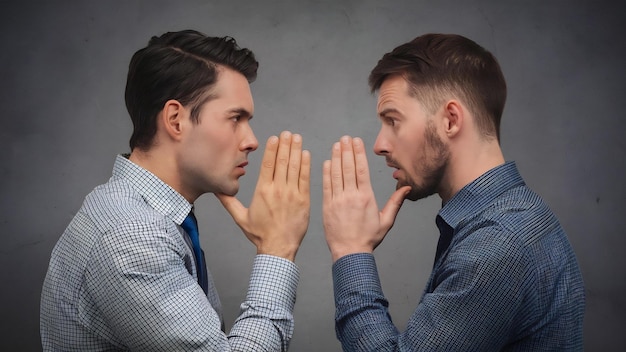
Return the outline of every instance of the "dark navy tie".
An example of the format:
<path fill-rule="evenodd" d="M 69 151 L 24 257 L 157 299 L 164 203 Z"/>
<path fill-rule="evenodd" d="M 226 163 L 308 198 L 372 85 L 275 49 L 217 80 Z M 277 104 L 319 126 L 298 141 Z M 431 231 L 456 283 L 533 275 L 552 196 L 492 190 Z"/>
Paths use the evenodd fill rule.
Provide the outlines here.
<path fill-rule="evenodd" d="M 206 295 L 208 290 L 208 280 L 207 276 L 206 263 L 204 257 L 204 253 L 201 248 L 199 238 L 199 234 L 198 230 L 197 221 L 192 211 L 186 218 L 181 225 L 187 233 L 192 241 L 197 273 L 198 278 L 198 282 Z"/>
<path fill-rule="evenodd" d="M 450 245 L 453 237 L 454 231 L 443 219 L 439 214 L 436 218 L 436 224 L 440 231 L 440 235 L 437 247 L 434 265 L 436 265 L 439 260 L 444 253 Z"/>

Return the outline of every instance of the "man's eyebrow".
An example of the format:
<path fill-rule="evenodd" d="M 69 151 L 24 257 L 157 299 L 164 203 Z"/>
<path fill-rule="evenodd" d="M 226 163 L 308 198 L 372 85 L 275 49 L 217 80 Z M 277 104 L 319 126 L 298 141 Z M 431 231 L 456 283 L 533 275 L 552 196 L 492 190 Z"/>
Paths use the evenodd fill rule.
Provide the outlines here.
<path fill-rule="evenodd" d="M 230 113 L 233 113 L 238 114 L 244 117 L 251 118 L 252 118 L 252 114 L 247 110 L 244 108 L 238 107 L 240 108 L 233 108 L 227 111 Z"/>
<path fill-rule="evenodd" d="M 379 117 L 385 117 L 390 113 L 400 113 L 397 109 L 393 108 L 386 108 L 378 113 Z"/>

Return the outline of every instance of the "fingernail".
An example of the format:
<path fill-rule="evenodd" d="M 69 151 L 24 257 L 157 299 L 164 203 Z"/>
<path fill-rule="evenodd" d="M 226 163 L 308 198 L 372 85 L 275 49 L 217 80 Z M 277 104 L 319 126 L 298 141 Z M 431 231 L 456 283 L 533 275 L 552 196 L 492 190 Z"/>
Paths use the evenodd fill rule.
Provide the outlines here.
<path fill-rule="evenodd" d="M 353 144 L 356 145 L 361 145 L 362 141 L 361 138 L 357 137 L 353 139 Z"/>
<path fill-rule="evenodd" d="M 341 139 L 341 140 L 344 144 L 348 144 L 349 143 L 349 139 L 351 139 L 347 136 L 343 136 Z"/>
<path fill-rule="evenodd" d="M 271 136 L 268 142 L 271 144 L 276 144 L 278 141 L 278 137 L 274 136 Z"/>
<path fill-rule="evenodd" d="M 302 138 L 299 134 L 295 134 L 293 137 L 293 141 L 295 142 L 299 142 L 303 139 Z"/>

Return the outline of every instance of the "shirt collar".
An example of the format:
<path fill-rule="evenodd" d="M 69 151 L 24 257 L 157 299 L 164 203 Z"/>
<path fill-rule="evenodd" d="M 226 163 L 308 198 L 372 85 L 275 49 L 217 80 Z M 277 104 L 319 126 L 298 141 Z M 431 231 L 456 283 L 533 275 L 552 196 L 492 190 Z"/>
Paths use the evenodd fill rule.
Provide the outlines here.
<path fill-rule="evenodd" d="M 510 161 L 496 167 L 488 171 L 464 187 L 451 198 L 448 202 L 444 204 L 438 215 L 451 227 L 455 228 L 463 219 L 480 211 L 493 202 L 493 200 L 507 190 L 517 186 L 523 186 L 524 182 L 516 166 L 515 162 Z"/>
<path fill-rule="evenodd" d="M 125 179 L 144 199 L 151 207 L 180 226 L 184 220 L 192 209 L 192 205 L 180 194 L 152 173 L 129 160 L 129 154 L 117 155 L 113 170 L 113 176 Z"/>

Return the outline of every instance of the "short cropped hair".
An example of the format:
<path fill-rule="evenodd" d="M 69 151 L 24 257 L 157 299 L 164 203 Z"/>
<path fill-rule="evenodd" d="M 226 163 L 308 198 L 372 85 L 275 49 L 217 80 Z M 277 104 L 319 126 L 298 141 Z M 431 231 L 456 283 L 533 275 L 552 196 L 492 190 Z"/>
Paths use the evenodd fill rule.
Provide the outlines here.
<path fill-rule="evenodd" d="M 217 81 L 219 65 L 230 68 L 244 75 L 250 84 L 256 79 L 258 63 L 250 50 L 238 47 L 235 39 L 228 37 L 209 37 L 192 29 L 175 32 L 168 32 L 158 37 L 152 37 L 147 46 L 137 51 L 130 61 L 125 94 L 126 106 L 133 124 L 133 132 L 129 142 L 131 151 L 135 148 L 146 150 L 150 148 L 157 130 L 156 117 L 167 101 L 173 99 L 190 108 L 192 121 L 197 122 L 200 107 L 212 97 L 207 94 Z"/>
<path fill-rule="evenodd" d="M 505 80 L 496 58 L 488 51 L 473 41 L 460 35 L 444 34 L 427 34 L 418 37 L 409 42 L 399 46 L 383 56 L 369 76 L 369 83 L 372 93 L 379 90 L 385 79 L 393 75 L 400 75 L 411 85 L 409 94 L 423 103 L 429 113 L 433 114 L 447 99 L 456 98 L 463 102 L 475 117 L 478 129 L 483 136 L 500 138 L 500 122 L 506 99 L 507 92 Z"/>

